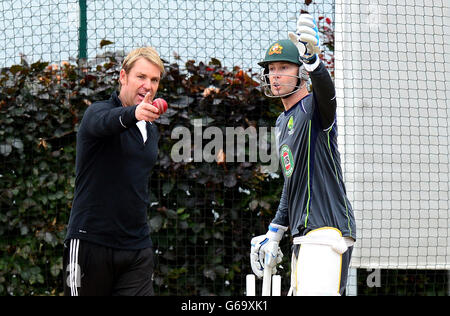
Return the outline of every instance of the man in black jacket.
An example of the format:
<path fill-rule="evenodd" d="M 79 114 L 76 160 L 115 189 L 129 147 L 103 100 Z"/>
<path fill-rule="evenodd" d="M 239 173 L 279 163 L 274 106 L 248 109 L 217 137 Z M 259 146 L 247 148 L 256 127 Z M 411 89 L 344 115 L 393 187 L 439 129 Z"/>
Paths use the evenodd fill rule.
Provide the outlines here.
<path fill-rule="evenodd" d="M 157 52 L 151 46 L 133 50 L 124 60 L 119 79 L 119 93 L 114 92 L 109 100 L 94 103 L 88 107 L 81 122 L 77 137 L 76 176 L 75 191 L 65 244 L 63 260 L 64 264 L 64 295 L 153 295 L 152 277 L 154 261 L 154 255 L 147 222 L 148 188 L 149 177 L 158 155 L 159 132 L 154 122 L 160 115 L 158 108 L 152 105 L 161 77 L 164 72 L 164 66 Z"/>

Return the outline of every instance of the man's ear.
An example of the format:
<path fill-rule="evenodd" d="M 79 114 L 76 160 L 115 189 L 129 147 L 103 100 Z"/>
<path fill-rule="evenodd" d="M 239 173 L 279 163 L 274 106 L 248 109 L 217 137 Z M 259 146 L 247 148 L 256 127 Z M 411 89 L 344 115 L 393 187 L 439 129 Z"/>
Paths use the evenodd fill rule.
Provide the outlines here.
<path fill-rule="evenodd" d="M 127 80 L 127 74 L 125 70 L 123 69 L 121 69 L 119 79 L 120 84 L 122 85 L 126 84 Z"/>

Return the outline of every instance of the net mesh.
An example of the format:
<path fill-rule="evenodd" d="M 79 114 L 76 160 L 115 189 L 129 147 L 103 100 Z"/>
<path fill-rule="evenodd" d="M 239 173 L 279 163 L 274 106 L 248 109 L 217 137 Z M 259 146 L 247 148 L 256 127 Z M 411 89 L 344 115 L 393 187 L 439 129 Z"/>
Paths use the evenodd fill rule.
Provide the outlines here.
<path fill-rule="evenodd" d="M 295 30 L 296 18 L 302 9 L 317 17 L 328 17 L 331 22 L 328 29 L 321 28 L 327 66 L 335 79 L 338 101 L 339 142 L 347 191 L 357 219 L 358 239 L 353 254 L 349 293 L 363 295 L 391 294 L 448 295 L 448 274 L 450 258 L 449 179 L 450 106 L 447 101 L 450 97 L 449 58 L 450 28 L 444 23 L 450 17 L 448 1 L 378 1 L 328 0 L 306 1 L 279 0 L 275 2 L 227 0 L 223 1 L 139 1 L 14 0 L 0 2 L 0 67 L 6 67 L 20 63 L 24 55 L 29 62 L 40 61 L 56 63 L 84 56 L 91 60 L 110 51 L 126 53 L 137 46 L 149 45 L 155 47 L 163 58 L 169 62 L 193 60 L 208 61 L 214 56 L 226 66 L 260 70 L 257 65 L 270 43 L 277 39 L 287 37 L 287 31 Z M 179 290 L 167 293 L 162 283 L 159 289 L 166 294 L 183 294 L 192 283 L 192 278 L 201 279 L 205 288 L 211 284 L 214 265 L 202 269 L 204 274 L 185 276 L 186 266 L 190 261 L 181 257 L 205 255 L 201 244 L 194 246 L 190 243 L 174 245 L 173 251 L 178 252 L 171 264 L 176 267 L 170 280 Z M 231 230 L 229 238 L 215 239 L 217 249 L 248 248 L 247 244 L 234 244 L 232 236 L 239 233 Z M 62 262 L 58 261 L 39 274 L 46 279 L 58 273 Z M 3 155 L 1 175 L 12 169 L 21 160 L 11 161 Z M 244 227 L 253 219 L 240 212 L 233 218 Z M 206 200 L 215 197 L 211 188 L 206 192 L 189 192 Z M 171 185 L 154 176 L 156 185 L 169 190 Z M 243 195 L 229 197 L 222 205 L 236 203 Z M 18 278 L 12 274 L 0 278 L 14 284 Z M 244 288 L 245 274 L 251 271 L 236 271 L 242 275 L 240 290 Z M 167 251 L 161 260 L 170 260 L 173 253 Z M 2 295 L 9 292 L 4 282 L 0 286 Z M 8 209 L 2 208 L 3 215 L 16 206 L 11 203 Z M 289 280 L 284 278 L 283 288 L 289 288 Z M 80 41 L 80 34 L 86 33 L 86 42 Z M 46 282 L 37 277 L 31 284 Z M 284 246 L 285 254 L 290 252 L 287 242 Z M 225 255 L 220 251 L 212 255 L 220 257 Z M 181 204 L 178 197 L 174 197 L 174 203 Z M 265 196 L 262 189 L 258 196 Z M 33 275 L 33 271 L 21 273 Z"/>
<path fill-rule="evenodd" d="M 339 98 L 345 106 L 339 107 L 338 118 L 341 122 L 341 141 L 347 187 L 353 201 L 359 229 L 359 241 L 354 253 L 352 264 L 357 267 L 372 268 L 449 269 L 450 256 L 449 187 L 449 94 L 448 67 L 445 62 L 450 56 L 448 48 L 448 28 L 444 22 L 449 16 L 448 4 L 438 0 L 428 4 L 417 1 L 362 1 L 351 1 L 336 2 L 336 84 Z"/>

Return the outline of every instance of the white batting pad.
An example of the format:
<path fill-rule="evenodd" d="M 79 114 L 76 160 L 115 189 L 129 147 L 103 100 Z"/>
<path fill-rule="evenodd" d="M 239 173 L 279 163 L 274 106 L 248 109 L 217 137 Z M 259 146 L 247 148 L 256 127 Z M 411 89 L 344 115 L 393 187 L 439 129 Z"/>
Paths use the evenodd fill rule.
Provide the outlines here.
<path fill-rule="evenodd" d="M 299 253 L 293 269 L 293 279 L 296 287 L 294 293 L 298 296 L 339 296 L 342 255 L 335 251 L 331 245 L 337 239 L 342 237 L 338 230 L 331 228 L 324 228 L 308 233 L 305 237 L 311 237 L 311 240 L 315 239 L 320 240 L 330 240 L 329 246 L 323 242 L 316 244 L 309 242 L 301 244 Z"/>

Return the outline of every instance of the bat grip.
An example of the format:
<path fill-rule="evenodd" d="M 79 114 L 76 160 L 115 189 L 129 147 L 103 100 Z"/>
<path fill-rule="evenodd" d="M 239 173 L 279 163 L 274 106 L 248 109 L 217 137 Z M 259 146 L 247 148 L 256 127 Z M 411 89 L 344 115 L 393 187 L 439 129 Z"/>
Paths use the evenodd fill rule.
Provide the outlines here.
<path fill-rule="evenodd" d="M 271 294 L 271 290 L 272 272 L 272 268 L 271 268 L 266 265 L 264 269 L 263 281 L 262 290 L 262 296 L 270 296 Z"/>

